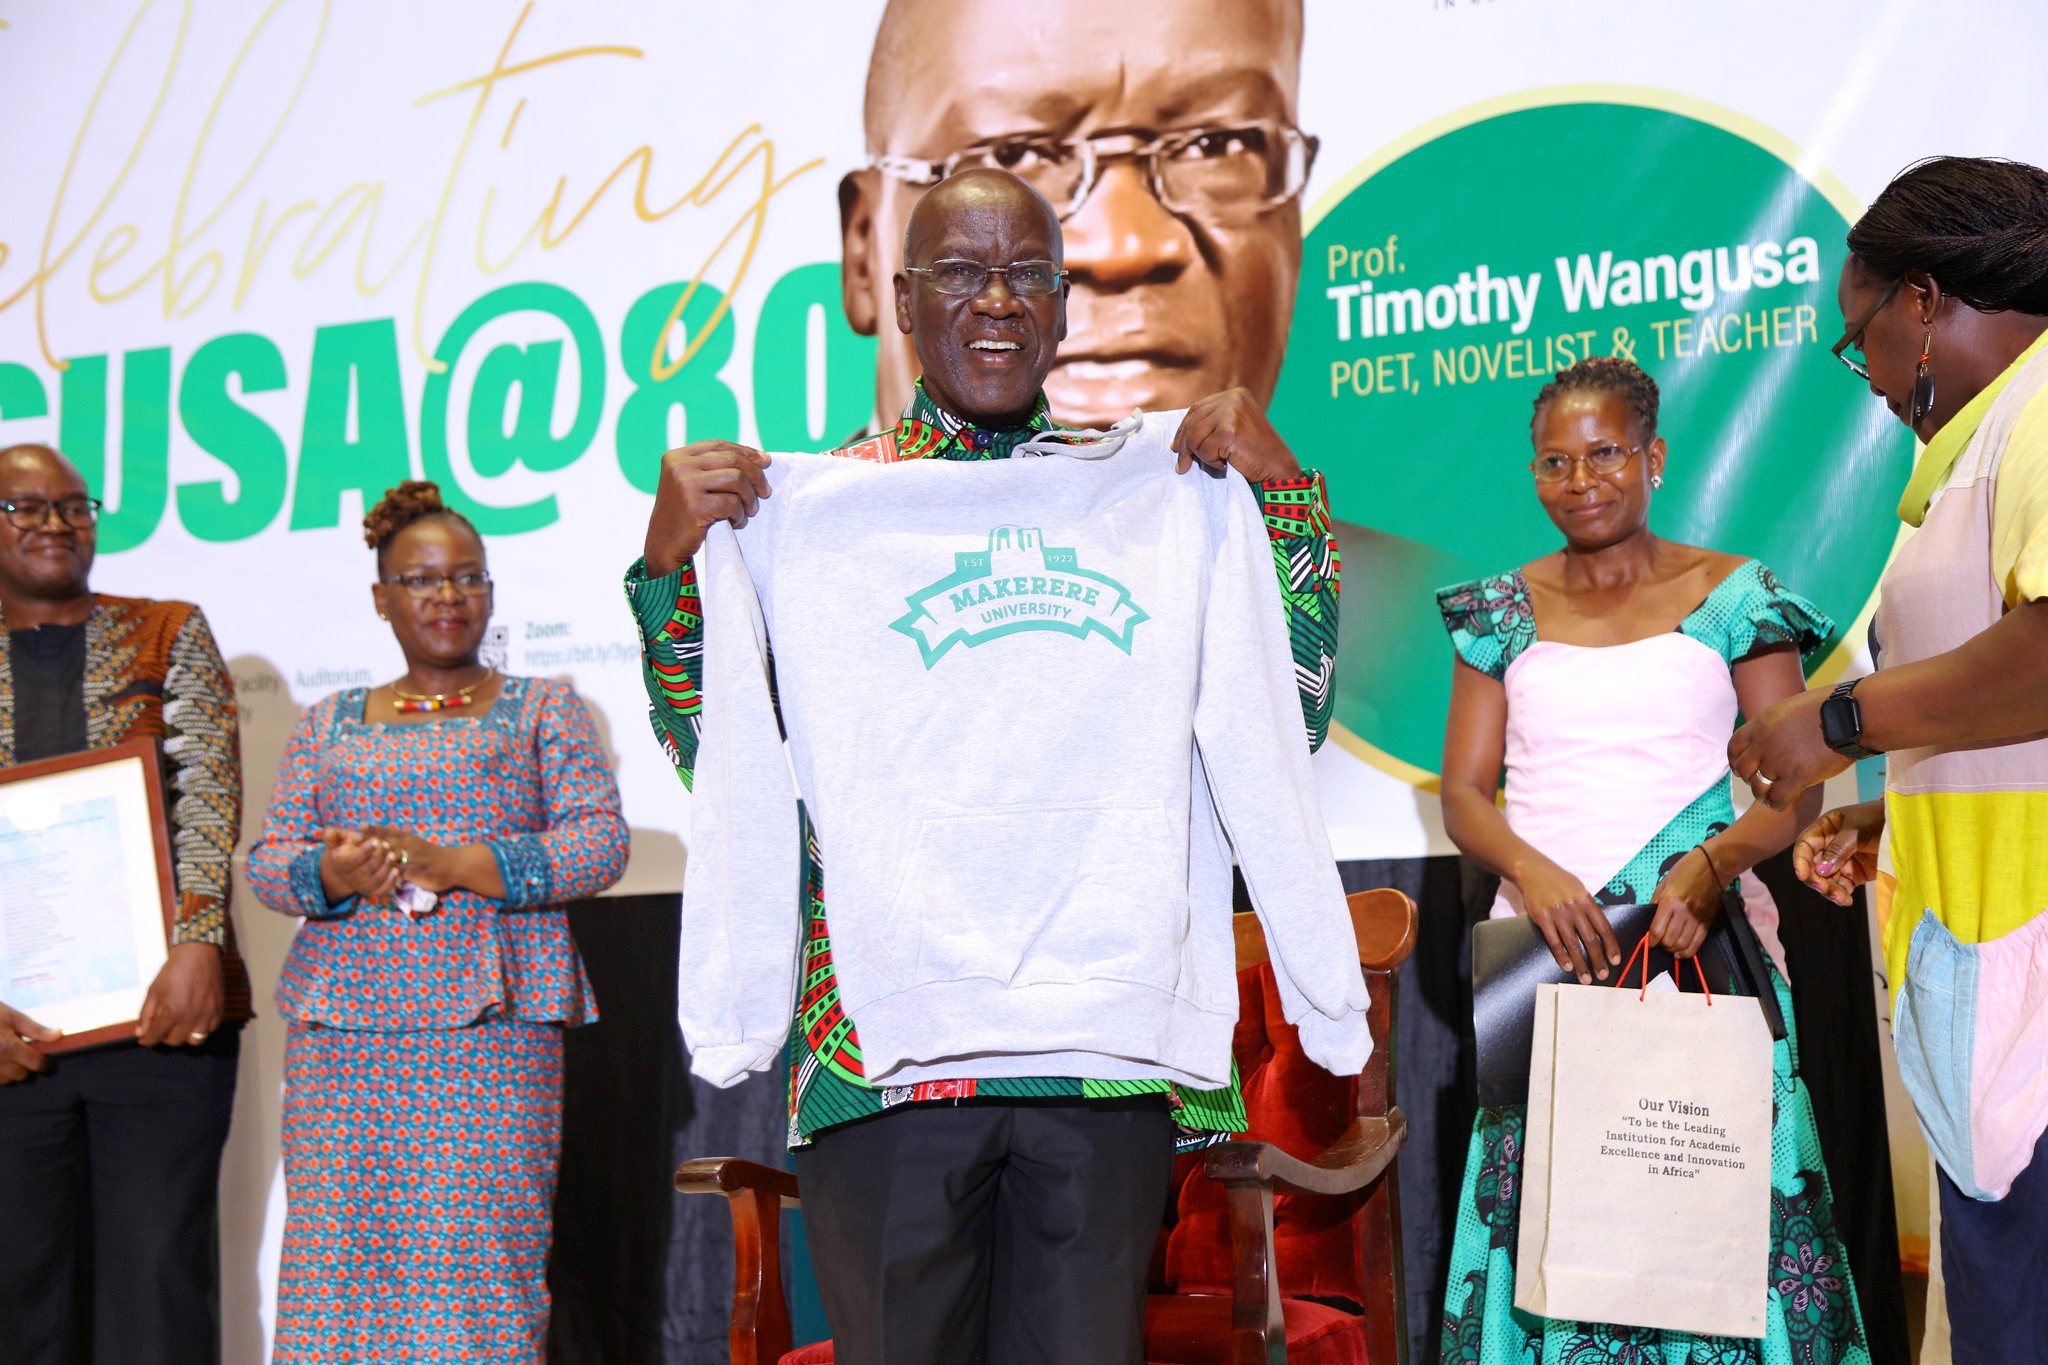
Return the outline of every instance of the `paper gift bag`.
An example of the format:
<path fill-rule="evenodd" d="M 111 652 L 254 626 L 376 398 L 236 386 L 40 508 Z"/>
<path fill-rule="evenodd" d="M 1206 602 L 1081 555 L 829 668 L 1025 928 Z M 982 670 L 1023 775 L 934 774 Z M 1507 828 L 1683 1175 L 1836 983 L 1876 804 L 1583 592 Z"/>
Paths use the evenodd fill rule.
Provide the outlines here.
<path fill-rule="evenodd" d="M 1514 1305 L 1539 1316 L 1747 1338 L 1763 1337 L 1768 1288 L 1773 1048 L 1770 1029 L 1755 999 L 1572 985 L 1542 985 L 1537 990 Z"/>

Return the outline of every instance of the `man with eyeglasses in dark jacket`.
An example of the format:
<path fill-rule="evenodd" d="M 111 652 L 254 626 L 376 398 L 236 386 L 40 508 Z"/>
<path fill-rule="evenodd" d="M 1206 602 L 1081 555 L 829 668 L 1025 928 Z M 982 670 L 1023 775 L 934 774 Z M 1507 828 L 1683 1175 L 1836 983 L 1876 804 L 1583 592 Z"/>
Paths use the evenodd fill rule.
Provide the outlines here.
<path fill-rule="evenodd" d="M 99 595 L 89 588 L 99 507 L 75 466 L 46 445 L 0 449 L 0 613 L 8 638 L 0 657 L 0 768 L 145 737 L 161 741 L 176 901 L 168 958 L 147 992 L 133 1040 L 53 1056 L 42 1049 L 61 1035 L 0 998 L 0 1360 L 10 1365 L 68 1365 L 83 1360 L 139 1365 L 197 1365 L 218 1360 L 216 1206 L 220 1160 L 229 1130 L 242 1025 L 250 1016 L 250 989 L 228 922 L 229 860 L 239 828 L 241 777 L 233 686 L 201 612 L 187 603 Z M 29 875 L 0 863 L 0 903 L 7 901 L 9 877 Z M 79 1286 L 90 1285 L 90 1311 L 79 1300 Z"/>

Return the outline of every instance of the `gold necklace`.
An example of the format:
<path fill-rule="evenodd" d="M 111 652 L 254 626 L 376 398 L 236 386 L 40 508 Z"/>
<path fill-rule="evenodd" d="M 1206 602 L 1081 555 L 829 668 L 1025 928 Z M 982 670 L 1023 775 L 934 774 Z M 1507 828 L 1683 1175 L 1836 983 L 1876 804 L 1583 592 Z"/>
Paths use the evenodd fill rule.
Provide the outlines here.
<path fill-rule="evenodd" d="M 483 677 L 466 686 L 451 692 L 427 694 L 406 692 L 395 682 L 391 685 L 395 700 L 394 709 L 401 713 L 423 713 L 468 707 L 474 693 L 497 676 L 496 669 L 487 669 Z"/>

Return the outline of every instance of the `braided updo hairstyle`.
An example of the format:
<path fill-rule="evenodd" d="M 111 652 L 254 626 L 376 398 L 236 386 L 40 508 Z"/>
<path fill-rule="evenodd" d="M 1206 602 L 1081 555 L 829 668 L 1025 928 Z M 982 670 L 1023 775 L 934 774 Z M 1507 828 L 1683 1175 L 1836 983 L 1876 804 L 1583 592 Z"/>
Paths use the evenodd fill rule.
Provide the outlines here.
<path fill-rule="evenodd" d="M 1616 395 L 1631 408 L 1641 425 L 1642 438 L 1646 441 L 1656 437 L 1660 397 L 1658 386 L 1648 374 L 1632 361 L 1612 356 L 1590 356 L 1557 373 L 1540 391 L 1534 401 L 1531 422 L 1532 436 L 1545 408 L 1558 397 L 1571 392 L 1598 392 Z"/>
<path fill-rule="evenodd" d="M 2048 170 L 2010 160 L 1937 156 L 1917 163 L 1896 176 L 1848 233 L 1847 244 L 1858 261 L 1881 281 L 1897 280 L 1911 270 L 1928 274 L 1948 293 L 1975 310 L 2048 315 Z"/>
<path fill-rule="evenodd" d="M 430 481 L 408 480 L 388 490 L 363 518 L 365 542 L 376 552 L 380 570 L 390 543 L 401 531 L 418 522 L 433 518 L 445 518 L 459 523 L 474 535 L 478 533 L 465 515 L 445 505 L 437 484 Z"/>

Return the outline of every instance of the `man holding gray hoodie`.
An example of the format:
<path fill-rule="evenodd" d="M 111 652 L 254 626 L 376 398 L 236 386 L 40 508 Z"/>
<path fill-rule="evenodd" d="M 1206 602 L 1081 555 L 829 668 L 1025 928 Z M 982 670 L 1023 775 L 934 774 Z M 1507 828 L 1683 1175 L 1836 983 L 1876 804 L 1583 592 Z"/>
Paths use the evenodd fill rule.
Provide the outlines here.
<path fill-rule="evenodd" d="M 771 1062 L 794 998 L 790 1135 L 805 1193 L 807 1229 L 839 1361 L 1140 1361 L 1144 1279 L 1177 1144 L 1203 1146 L 1243 1127 L 1227 1039 L 1236 1012 L 1229 957 L 1227 829 L 1274 942 L 1289 1016 L 1332 1069 L 1356 1071 L 1368 1051 L 1364 1001 L 1303 748 L 1275 745 L 1271 700 L 1299 682 L 1312 745 L 1327 723 L 1327 646 L 1336 633 L 1334 549 L 1319 477 L 1303 474 L 1247 393 L 1232 391 L 1198 404 L 1176 426 L 1154 417 L 1104 441 L 1058 435 L 1041 388 L 1064 334 L 1065 279 L 1053 209 L 1033 189 L 1002 172 L 966 173 L 929 191 L 911 215 L 896 300 L 924 376 L 895 429 L 835 454 L 852 458 L 787 457 L 783 503 L 769 500 L 768 457 L 725 443 L 703 443 L 668 455 L 642 561 L 629 574 L 656 728 L 687 781 L 697 778 L 680 1011 L 699 1074 L 725 1085 Z M 914 753 L 918 771 L 896 776 L 916 788 L 956 754 L 992 769 L 999 761 L 918 722 L 962 702 L 953 678 L 1074 665 L 1024 653 L 1064 636 L 1106 672 L 1063 704 L 1061 680 L 986 701 L 1028 701 L 1054 733 L 1111 735 L 1088 801 L 1047 796 L 1036 813 L 860 809 L 887 790 L 891 748 Z M 883 499 L 1046 524 L 990 527 L 946 562 L 875 565 L 890 662 L 907 671 L 853 728 L 882 738 L 864 757 L 833 687 L 860 667 L 829 627 L 816 627 L 817 588 L 831 580 L 817 549 L 836 518 L 852 535 L 888 516 Z M 800 813 L 768 708 L 764 635 L 778 650 L 776 674 L 805 806 Z M 785 920 L 759 901 L 785 886 L 774 851 L 803 861 L 801 913 Z M 847 897 L 828 934 L 820 848 L 847 859 Z M 1225 568 L 1263 544 L 1280 581 Z M 1029 744 L 1009 745 L 1001 764 L 1030 768 Z M 940 582 L 879 586 L 884 570 Z M 980 473 L 935 462 L 1005 460 Z M 871 1006 L 868 1055 L 853 1016 Z M 1232 742 L 1230 706 L 1242 707 L 1243 743 Z M 1102 781 L 1159 789 L 1103 794 Z"/>

